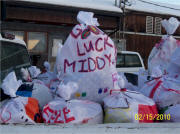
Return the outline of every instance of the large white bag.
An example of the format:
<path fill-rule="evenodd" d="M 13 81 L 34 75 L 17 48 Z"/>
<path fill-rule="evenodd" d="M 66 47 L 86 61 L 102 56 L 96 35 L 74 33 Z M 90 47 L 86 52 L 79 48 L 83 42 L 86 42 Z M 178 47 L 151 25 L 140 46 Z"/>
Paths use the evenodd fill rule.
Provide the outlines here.
<path fill-rule="evenodd" d="M 160 66 L 161 71 L 166 74 L 167 72 L 167 66 L 169 62 L 170 64 L 170 58 L 173 53 L 178 46 L 180 45 L 177 41 L 176 39 L 175 39 L 171 36 L 175 31 L 179 25 L 179 21 L 175 18 L 171 17 L 167 22 L 167 20 L 163 20 L 162 22 L 162 26 L 165 28 L 168 35 L 163 36 L 159 44 L 158 42 L 152 50 L 148 58 L 148 70 L 150 74 L 151 75 L 153 67 L 158 66 Z"/>
<path fill-rule="evenodd" d="M 144 94 L 144 95 L 153 99 L 156 103 L 159 108 L 161 108 L 172 105 L 173 104 L 180 104 L 180 83 L 176 79 L 170 78 L 163 76 L 162 78 L 158 78 L 148 82 L 140 89 L 140 92 Z"/>
<path fill-rule="evenodd" d="M 171 57 L 171 62 L 178 65 L 180 68 L 180 48 L 179 46 L 175 51 Z M 178 43 L 180 47 L 180 42 L 180 41 L 177 41 L 177 45 Z"/>
<path fill-rule="evenodd" d="M 167 69 L 168 75 L 170 77 L 175 78 L 180 81 L 180 48 L 179 46 L 175 51 L 171 57 L 171 59 Z M 178 41 L 179 45 L 180 46 L 180 41 Z"/>
<path fill-rule="evenodd" d="M 16 92 L 22 83 L 22 81 L 21 80 L 17 80 L 16 76 L 14 71 L 12 72 L 10 72 L 4 79 L 2 83 L 1 87 L 6 95 L 9 95 L 11 97 L 16 97 Z"/>
<path fill-rule="evenodd" d="M 113 75 L 117 73 L 116 68 L 116 49 L 114 44 L 112 40 L 108 36 L 95 26 L 91 25 L 86 25 L 84 24 L 80 24 L 75 26 L 61 49 L 57 63 L 58 70 L 60 70 L 63 78 L 64 84 L 66 84 L 70 81 L 77 83 L 79 88 L 76 93 L 72 94 L 71 98 L 76 98 L 87 99 L 100 102 L 102 101 L 102 98 L 108 94 L 108 90 L 113 88 Z M 60 90 L 62 89 L 57 89 Z"/>
<path fill-rule="evenodd" d="M 13 98 L 9 100 L 5 100 L 7 101 L 0 107 L 0 123 L 16 123 L 31 124 L 35 124 L 37 122 L 41 122 L 41 116 L 37 100 L 33 98 L 23 97 L 16 97 L 18 98 Z"/>
<path fill-rule="evenodd" d="M 45 86 L 43 82 L 38 80 L 34 80 L 33 82 L 33 86 L 32 95 L 31 97 L 35 98 L 39 101 L 40 109 L 42 110 L 45 105 L 49 103 L 49 102 L 53 100 L 53 94 L 52 94 L 50 89 L 46 86 Z"/>
<path fill-rule="evenodd" d="M 180 122 L 180 104 L 178 104 L 173 106 L 167 107 L 169 108 L 165 111 L 164 116 L 164 120 L 168 122 L 168 121 L 173 122 Z"/>
<path fill-rule="evenodd" d="M 57 99 L 47 104 L 44 108 L 42 113 L 44 122 L 47 123 L 63 123 L 78 124 L 82 124 L 86 123 L 91 124 L 95 124 L 102 123 L 103 121 L 103 115 L 101 105 L 90 101 L 84 100 L 75 100 L 65 101 L 61 99 Z"/>
<path fill-rule="evenodd" d="M 32 66 L 28 68 L 28 70 L 32 78 L 35 78 L 41 73 L 40 69 L 35 66 Z"/>
<path fill-rule="evenodd" d="M 16 94 L 17 96 L 30 97 L 36 98 L 39 102 L 40 107 L 41 111 L 45 105 L 49 103 L 48 102 L 52 101 L 53 99 L 53 95 L 51 91 L 42 81 L 38 80 L 34 80 L 31 82 L 27 82 L 23 84 L 22 85 L 17 91 Z"/>
<path fill-rule="evenodd" d="M 112 93 L 108 96 L 104 98 L 104 107 L 105 115 L 104 122 L 107 123 L 113 123 L 132 122 L 153 122 L 158 114 L 156 106 L 153 100 L 147 97 L 146 97 L 140 93 L 134 91 L 130 91 L 125 89 L 120 89 L 122 90 L 110 90 L 113 91 L 119 91 L 115 93 L 110 92 Z M 125 104 L 123 100 L 125 100 L 126 104 Z"/>

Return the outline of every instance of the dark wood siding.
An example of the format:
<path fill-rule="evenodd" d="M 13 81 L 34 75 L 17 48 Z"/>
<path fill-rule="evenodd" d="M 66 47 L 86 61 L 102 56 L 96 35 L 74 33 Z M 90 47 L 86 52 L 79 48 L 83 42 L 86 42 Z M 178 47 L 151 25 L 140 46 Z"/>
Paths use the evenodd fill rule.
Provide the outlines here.
<path fill-rule="evenodd" d="M 154 26 L 155 24 L 155 17 L 159 17 L 163 19 L 168 19 L 172 16 L 170 16 L 155 14 L 148 13 L 138 12 L 133 11 L 126 14 L 125 23 L 125 31 L 130 32 L 131 32 L 130 34 L 126 34 L 125 36 L 126 42 L 126 46 L 127 50 L 132 51 L 136 51 L 140 53 L 144 61 L 145 66 L 147 67 L 147 63 L 148 57 L 151 51 L 155 44 L 159 42 L 161 39 L 161 37 L 160 36 L 155 34 L 151 35 L 152 34 L 146 34 L 146 16 L 150 16 L 154 17 Z M 180 27 L 179 27 L 174 34 L 174 36 L 180 36 Z M 165 29 L 162 27 L 161 31 L 162 35 L 165 35 L 166 33 Z M 180 18 L 176 18 L 179 19 L 180 21 Z"/>
<path fill-rule="evenodd" d="M 127 31 L 136 32 L 145 32 L 146 30 L 146 17 L 143 15 L 137 15 L 131 14 L 127 14 L 127 17 L 126 15 L 125 21 L 126 25 L 124 26 L 126 26 L 125 30 Z"/>
<path fill-rule="evenodd" d="M 148 57 L 151 51 L 155 44 L 159 42 L 161 39 L 161 37 L 155 36 L 140 35 L 130 34 L 126 34 L 125 36 L 127 43 L 126 47 L 128 51 L 135 51 L 139 52 L 142 57 L 144 61 L 145 66 L 147 67 L 147 63 Z"/>
<path fill-rule="evenodd" d="M 60 11 L 48 10 L 32 8 L 21 7 L 7 6 L 6 11 L 6 19 L 7 21 L 14 20 L 28 22 L 33 22 L 43 24 L 47 24 L 64 25 L 74 25 L 78 23 L 76 18 L 77 14 L 76 12 L 76 14 L 72 12 Z M 110 29 L 115 29 L 117 26 L 117 17 L 106 16 L 100 15 L 96 15 L 100 24 L 101 28 Z"/>

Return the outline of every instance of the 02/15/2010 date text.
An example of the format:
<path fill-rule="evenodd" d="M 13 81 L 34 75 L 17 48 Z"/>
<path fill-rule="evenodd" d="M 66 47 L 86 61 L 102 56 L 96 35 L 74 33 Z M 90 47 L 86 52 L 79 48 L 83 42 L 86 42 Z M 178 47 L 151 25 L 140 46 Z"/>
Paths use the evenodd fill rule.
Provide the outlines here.
<path fill-rule="evenodd" d="M 166 120 L 170 120 L 171 118 L 170 114 L 135 114 L 135 120 L 160 120 L 158 121 Z"/>

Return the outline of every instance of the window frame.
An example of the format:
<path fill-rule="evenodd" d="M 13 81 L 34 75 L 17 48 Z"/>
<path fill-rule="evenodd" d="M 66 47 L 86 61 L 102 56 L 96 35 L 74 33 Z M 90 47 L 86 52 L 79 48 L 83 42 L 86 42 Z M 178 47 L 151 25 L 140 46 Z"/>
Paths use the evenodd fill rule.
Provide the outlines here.
<path fill-rule="evenodd" d="M 154 31 L 153 32 L 154 26 L 154 17 L 152 16 L 146 16 L 146 33 L 152 34 Z M 151 30 L 149 30 L 150 28 L 148 27 L 151 27 Z M 150 21 L 152 22 L 149 22 Z M 151 24 L 151 25 L 150 26 L 150 24 Z"/>
<path fill-rule="evenodd" d="M 39 54 L 48 53 L 48 33 L 47 32 L 35 31 L 26 31 L 26 37 L 25 41 L 27 46 L 28 52 L 32 54 Z M 31 33 L 43 33 L 45 36 L 45 44 L 46 46 L 45 51 L 41 52 L 43 51 L 33 51 L 28 49 L 28 34 Z"/>
<path fill-rule="evenodd" d="M 155 24 L 154 29 L 154 33 L 159 35 L 163 32 L 162 31 L 161 28 L 162 30 L 162 25 L 161 24 L 162 18 L 160 17 L 155 17 Z M 157 26 L 158 24 L 159 26 L 160 27 Z M 159 33 L 158 31 L 159 29 Z"/>
<path fill-rule="evenodd" d="M 138 55 L 136 54 L 122 54 L 120 53 L 119 55 L 123 55 L 123 62 L 124 60 L 123 66 L 118 65 L 116 61 L 116 68 L 136 68 L 143 67 L 140 59 Z M 134 55 L 137 56 L 139 60 L 140 65 L 139 63 L 140 66 L 127 66 L 126 63 L 126 56 L 128 56 L 129 55 L 131 55 L 129 56 Z M 118 54 L 117 53 L 117 57 L 118 59 Z"/>

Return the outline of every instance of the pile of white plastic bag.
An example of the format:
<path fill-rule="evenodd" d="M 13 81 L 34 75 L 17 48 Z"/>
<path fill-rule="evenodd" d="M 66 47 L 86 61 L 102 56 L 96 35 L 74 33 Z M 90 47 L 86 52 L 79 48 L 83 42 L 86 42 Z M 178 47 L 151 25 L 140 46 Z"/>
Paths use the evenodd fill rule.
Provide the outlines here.
<path fill-rule="evenodd" d="M 171 18 L 168 20 L 163 20 L 162 23 L 163 26 L 166 30 L 168 35 L 163 36 L 161 41 L 160 43 L 155 45 L 155 46 L 151 52 L 148 61 L 148 67 L 149 73 L 152 79 L 148 81 L 147 79 L 142 87 L 139 91 L 148 97 L 152 98 L 154 100 L 158 107 L 159 111 L 165 116 L 169 114 L 173 117 L 168 120 L 166 119 L 163 120 L 165 121 L 180 122 L 179 113 L 176 111 L 179 111 L 180 99 L 180 52 L 180 41 L 177 40 L 173 38 L 172 34 L 175 32 L 178 27 L 180 23 L 176 18 Z"/>
<path fill-rule="evenodd" d="M 29 97 L 24 97 L 18 96 L 17 97 L 16 92 L 21 85 L 23 81 L 17 80 L 15 73 L 16 72 L 12 72 L 8 74 L 3 81 L 2 86 L 2 92 L 4 92 L 4 94 L 8 95 L 12 98 L 3 101 L 2 103 L 1 101 L 0 114 L 0 123 L 19 123 L 32 124 L 39 123 L 43 120 L 41 120 L 41 115 L 39 105 L 39 103 L 37 99 Z"/>
<path fill-rule="evenodd" d="M 0 110 L 1 115 L 0 119 L 1 123 L 37 123 L 41 122 L 50 123 L 89 124 L 110 123 L 133 122 L 143 123 L 148 122 L 154 122 L 157 120 L 158 110 L 164 110 L 164 114 L 171 114 L 172 116 L 171 121 L 179 121 L 180 117 L 177 113 L 180 109 L 180 79 L 178 79 L 180 76 L 180 66 L 179 62 L 180 58 L 178 51 L 179 42 L 169 35 L 163 37 L 163 41 L 154 48 L 149 58 L 149 71 L 151 75 L 151 81 L 145 79 L 141 82 L 141 86 L 136 87 L 129 83 L 123 74 L 117 73 L 116 66 L 116 48 L 112 40 L 102 31 L 96 26 L 99 26 L 97 19 L 93 17 L 94 13 L 79 11 L 77 18 L 80 23 L 74 27 L 64 44 L 58 51 L 54 72 L 50 72 L 50 65 L 48 62 L 44 62 L 45 72 L 42 73 L 37 67 L 33 66 L 27 69 L 21 68 L 23 81 L 17 81 L 14 71 L 12 72 L 3 80 L 2 88 L 5 94 L 9 95 L 12 99 L 6 100 L 2 103 Z M 168 21 L 163 21 L 163 26 L 169 27 L 168 23 L 176 22 L 175 18 Z M 169 34 L 172 34 L 177 26 L 175 25 L 173 30 L 169 29 Z M 144 75 L 146 77 L 145 70 L 139 73 Z M 163 53 L 167 53 L 166 57 L 164 57 Z M 172 65 L 175 69 L 171 69 Z M 172 51 L 167 51 L 168 48 Z"/>

